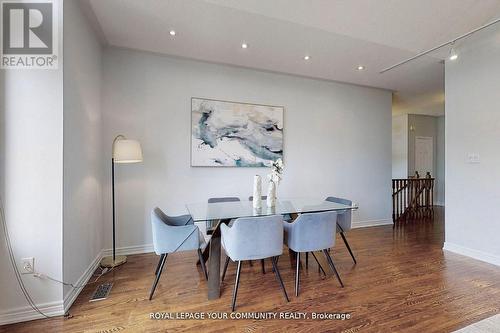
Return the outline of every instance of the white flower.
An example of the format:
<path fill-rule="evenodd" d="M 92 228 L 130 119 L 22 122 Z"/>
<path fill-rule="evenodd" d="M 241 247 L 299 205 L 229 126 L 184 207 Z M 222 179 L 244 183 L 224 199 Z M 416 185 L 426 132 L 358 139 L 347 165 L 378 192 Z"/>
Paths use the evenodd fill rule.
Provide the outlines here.
<path fill-rule="evenodd" d="M 271 172 L 268 176 L 268 179 L 278 185 L 282 178 L 283 170 L 283 162 L 281 158 L 277 160 L 272 162 L 271 167 Z"/>

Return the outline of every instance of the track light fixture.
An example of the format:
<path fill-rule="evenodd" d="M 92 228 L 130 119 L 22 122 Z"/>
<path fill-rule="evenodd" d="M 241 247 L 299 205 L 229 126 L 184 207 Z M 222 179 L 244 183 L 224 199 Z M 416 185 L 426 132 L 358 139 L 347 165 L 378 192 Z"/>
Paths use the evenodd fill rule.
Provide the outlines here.
<path fill-rule="evenodd" d="M 451 47 L 448 59 L 451 61 L 455 61 L 454 60 L 458 59 L 458 55 L 457 52 L 456 52 L 454 47 L 452 45 L 452 49 Z"/>

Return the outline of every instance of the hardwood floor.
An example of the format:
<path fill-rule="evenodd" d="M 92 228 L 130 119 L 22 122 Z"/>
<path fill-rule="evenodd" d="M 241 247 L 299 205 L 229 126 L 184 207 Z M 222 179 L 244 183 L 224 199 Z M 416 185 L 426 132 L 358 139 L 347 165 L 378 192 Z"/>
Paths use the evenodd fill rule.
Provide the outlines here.
<path fill-rule="evenodd" d="M 71 319 L 55 318 L 0 327 L 1 332 L 226 332 L 350 332 L 450 332 L 500 312 L 500 267 L 442 251 L 444 235 L 444 211 L 437 206 L 435 222 L 422 221 L 397 227 L 387 226 L 356 229 L 346 234 L 359 263 L 354 265 L 340 237 L 331 253 L 345 285 L 342 289 L 332 274 L 322 279 L 314 260 L 310 257 L 308 270 L 301 270 L 301 290 L 298 298 L 294 296 L 294 271 L 286 249 L 278 264 L 291 301 L 286 303 L 272 271 L 270 261 L 266 261 L 266 274 L 262 275 L 260 264 L 243 265 L 236 311 L 241 312 L 334 312 L 349 313 L 351 318 L 343 321 L 302 319 L 292 320 L 150 320 L 150 312 L 214 312 L 229 313 L 236 266 L 230 263 L 221 291 L 221 299 L 207 301 L 207 285 L 200 268 L 195 266 L 197 256 L 195 252 L 174 254 L 168 257 L 167 265 L 152 301 L 147 300 L 158 258 L 152 254 L 129 256 L 127 263 L 102 278 L 98 282 L 113 281 L 114 285 L 108 300 L 90 303 L 88 301 L 97 284 L 87 285 L 70 310 Z"/>

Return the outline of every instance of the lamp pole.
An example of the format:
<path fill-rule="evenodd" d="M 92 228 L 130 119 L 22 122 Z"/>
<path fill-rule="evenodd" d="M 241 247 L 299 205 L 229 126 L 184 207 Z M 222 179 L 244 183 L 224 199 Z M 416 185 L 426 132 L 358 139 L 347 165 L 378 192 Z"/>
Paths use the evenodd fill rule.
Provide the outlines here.
<path fill-rule="evenodd" d="M 101 262 L 101 266 L 108 267 L 114 267 L 120 265 L 126 261 L 126 257 L 122 256 L 121 255 L 117 262 L 116 253 L 116 229 L 115 225 L 116 221 L 115 204 L 115 150 L 115 144 L 117 140 L 126 139 L 124 135 L 117 135 L 114 139 L 112 145 L 112 157 L 111 161 L 112 181 L 112 239 L 113 253 L 111 258 L 107 257 Z"/>
<path fill-rule="evenodd" d="M 124 139 L 126 138 L 122 135 L 118 135 L 114 138 L 112 146 L 112 229 L 113 237 L 112 241 L 113 249 L 113 263 L 115 263 L 116 257 L 116 250 L 115 231 L 115 219 L 116 221 L 115 214 L 115 172 L 114 153 L 114 149 L 116 141 L 120 139 Z"/>
<path fill-rule="evenodd" d="M 116 259 L 116 255 L 115 251 L 116 247 L 115 240 L 115 189 L 114 176 L 115 170 L 114 157 L 112 157 L 112 207 L 112 232 L 113 236 L 112 240 L 113 252 L 113 261 L 114 263 Z"/>

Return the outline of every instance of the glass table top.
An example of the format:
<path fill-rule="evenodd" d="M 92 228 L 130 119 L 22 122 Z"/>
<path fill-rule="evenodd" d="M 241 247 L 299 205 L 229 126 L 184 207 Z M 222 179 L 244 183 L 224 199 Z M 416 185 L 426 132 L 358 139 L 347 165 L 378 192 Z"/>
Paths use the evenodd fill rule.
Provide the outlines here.
<path fill-rule="evenodd" d="M 274 215 L 281 215 L 297 213 L 307 213 L 329 211 L 338 211 L 353 210 L 359 208 L 355 205 L 351 206 L 338 203 L 330 202 L 320 198 L 285 198 L 276 200 L 276 206 L 271 208 L 267 207 L 265 200 L 262 199 L 261 208 L 254 209 L 252 201 L 209 203 L 208 202 L 187 204 L 186 206 L 194 221 L 203 221 L 225 219 L 230 219 L 242 217 L 250 217 Z"/>

